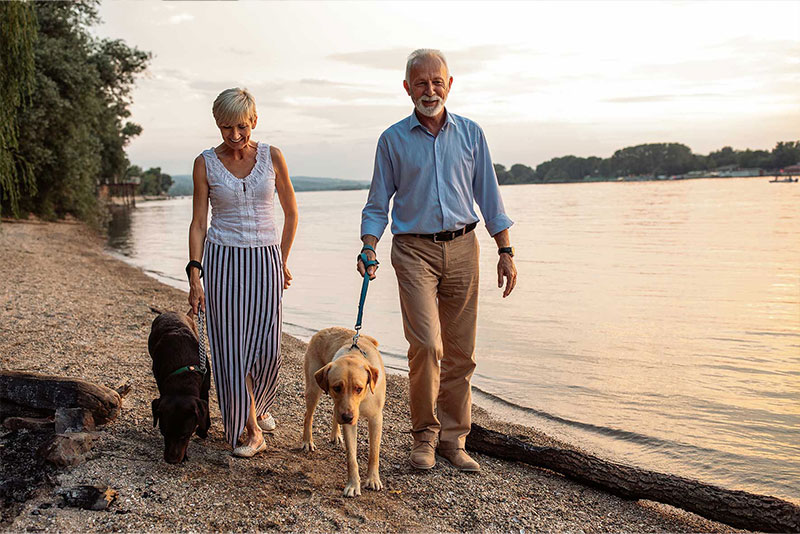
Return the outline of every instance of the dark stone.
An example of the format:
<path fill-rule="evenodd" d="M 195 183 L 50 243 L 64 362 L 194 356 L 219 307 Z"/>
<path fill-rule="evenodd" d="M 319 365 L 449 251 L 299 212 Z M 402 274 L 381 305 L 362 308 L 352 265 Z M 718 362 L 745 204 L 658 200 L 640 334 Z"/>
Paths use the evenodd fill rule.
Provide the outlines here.
<path fill-rule="evenodd" d="M 33 430 L 46 430 L 53 429 L 54 425 L 53 418 L 16 417 L 9 417 L 4 420 L 3 425 L 6 428 L 10 430 L 18 430 L 22 429 Z"/>
<path fill-rule="evenodd" d="M 107 509 L 118 497 L 118 492 L 106 485 L 85 485 L 75 487 L 62 489 L 58 490 L 58 494 L 62 496 L 64 503 L 68 506 L 98 511 Z"/>
<path fill-rule="evenodd" d="M 55 432 L 59 434 L 74 432 L 94 431 L 95 427 L 94 419 L 91 412 L 82 408 L 57 408 L 55 411 Z"/>
<path fill-rule="evenodd" d="M 47 461 L 61 467 L 78 465 L 84 461 L 88 452 L 92 446 L 93 439 L 90 433 L 77 432 L 79 433 L 56 434 L 37 451 L 38 455 Z"/>

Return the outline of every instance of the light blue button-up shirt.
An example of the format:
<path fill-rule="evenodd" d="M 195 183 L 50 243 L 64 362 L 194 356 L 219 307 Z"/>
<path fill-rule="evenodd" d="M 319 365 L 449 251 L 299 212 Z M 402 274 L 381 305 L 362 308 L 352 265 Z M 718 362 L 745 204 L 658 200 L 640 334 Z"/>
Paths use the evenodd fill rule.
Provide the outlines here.
<path fill-rule="evenodd" d="M 435 138 L 420 122 L 415 113 L 391 126 L 380 136 L 376 151 L 374 171 L 367 202 L 362 212 L 361 235 L 372 235 L 380 239 L 387 225 L 390 199 L 394 196 L 391 230 L 393 234 L 429 234 L 458 229 L 480 220 L 474 210 L 475 201 L 480 207 L 487 229 L 492 236 L 514 224 L 505 213 L 487 143 L 482 129 L 473 121 L 446 111 L 446 122 Z"/>

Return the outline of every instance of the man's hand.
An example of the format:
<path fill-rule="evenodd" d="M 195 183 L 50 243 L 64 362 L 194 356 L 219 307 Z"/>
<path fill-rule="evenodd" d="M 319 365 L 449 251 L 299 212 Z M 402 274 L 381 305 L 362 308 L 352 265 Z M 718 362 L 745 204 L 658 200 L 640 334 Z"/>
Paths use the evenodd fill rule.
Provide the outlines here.
<path fill-rule="evenodd" d="M 369 274 L 370 280 L 375 280 L 376 276 L 377 265 L 372 265 L 366 269 Z M 359 257 L 357 261 L 357 270 L 362 278 L 365 272 L 364 268 L 364 264 Z M 376 254 L 369 250 L 363 250 L 369 260 L 372 261 L 376 260 Z"/>
<path fill-rule="evenodd" d="M 362 242 L 364 246 L 368 245 L 375 249 L 377 246 L 378 238 L 369 234 L 362 236 Z M 360 259 L 360 253 L 357 261 L 357 270 L 362 278 L 364 277 L 365 271 L 364 263 Z M 376 277 L 377 265 L 373 265 L 366 269 L 369 274 L 370 280 L 374 280 Z M 376 261 L 376 253 L 369 249 L 363 250 L 369 261 Z"/>
<path fill-rule="evenodd" d="M 498 279 L 498 288 L 503 288 L 503 279 L 506 278 L 506 286 L 503 294 L 503 298 L 507 297 L 515 287 L 517 279 L 517 271 L 512 256 L 504 253 L 500 255 L 497 267 Z"/>

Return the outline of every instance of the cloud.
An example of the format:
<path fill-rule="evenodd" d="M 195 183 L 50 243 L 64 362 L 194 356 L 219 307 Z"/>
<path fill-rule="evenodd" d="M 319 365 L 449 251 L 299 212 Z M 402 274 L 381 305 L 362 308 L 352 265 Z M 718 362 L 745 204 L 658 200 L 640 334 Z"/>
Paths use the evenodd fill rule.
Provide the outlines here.
<path fill-rule="evenodd" d="M 366 51 L 332 54 L 327 56 L 327 58 L 354 65 L 377 69 L 396 70 L 398 65 L 403 65 L 407 57 L 411 50 L 404 48 L 391 48 L 393 49 L 371 50 Z"/>
<path fill-rule="evenodd" d="M 694 98 L 721 97 L 722 95 L 715 93 L 696 93 L 694 94 L 672 94 L 652 95 L 630 96 L 615 97 L 601 100 L 601 102 L 616 103 L 648 103 L 681 100 L 689 98 Z"/>
<path fill-rule="evenodd" d="M 285 80 L 247 83 L 242 81 L 220 80 L 192 80 L 188 85 L 189 89 L 211 96 L 215 96 L 225 88 L 234 87 L 240 87 L 247 88 L 256 98 L 259 106 L 293 106 L 300 107 L 311 106 L 334 105 L 361 101 L 363 103 L 377 103 L 394 100 L 395 92 L 383 91 L 369 85 L 344 83 L 331 80 L 305 78 L 298 80 Z"/>
<path fill-rule="evenodd" d="M 800 42 L 788 40 L 761 40 L 743 38 L 726 41 L 698 51 L 698 58 L 680 62 L 666 62 L 641 65 L 633 69 L 633 73 L 637 74 L 689 81 L 695 84 L 714 81 L 749 78 L 797 76 L 800 59 Z"/>
<path fill-rule="evenodd" d="M 458 50 L 443 50 L 451 70 L 459 74 L 466 74 L 480 70 L 489 62 L 514 54 L 525 54 L 529 56 L 534 53 L 529 50 L 517 47 L 486 44 Z M 391 48 L 387 49 L 342 53 L 328 55 L 326 58 L 368 68 L 397 71 L 404 68 L 406 59 L 413 49 L 409 48 Z"/>
<path fill-rule="evenodd" d="M 191 21 L 195 19 L 194 15 L 185 12 L 181 13 L 169 17 L 168 22 L 169 24 L 174 25 L 181 24 L 185 22 Z"/>

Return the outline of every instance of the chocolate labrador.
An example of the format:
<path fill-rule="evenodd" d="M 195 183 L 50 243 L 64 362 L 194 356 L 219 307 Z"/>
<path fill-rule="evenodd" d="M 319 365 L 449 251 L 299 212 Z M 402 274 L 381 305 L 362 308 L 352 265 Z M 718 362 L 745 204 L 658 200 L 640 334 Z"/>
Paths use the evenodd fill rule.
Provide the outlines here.
<path fill-rule="evenodd" d="M 180 463 L 185 459 L 190 437 L 195 433 L 201 438 L 206 438 L 210 425 L 210 419 L 208 402 L 210 386 L 210 370 L 207 364 L 205 374 L 198 371 L 199 347 L 197 330 L 193 315 L 166 312 L 161 314 L 153 321 L 148 341 L 148 350 L 153 361 L 152 370 L 158 386 L 160 397 L 152 401 L 153 425 L 158 425 L 165 441 L 164 458 L 167 463 Z"/>

